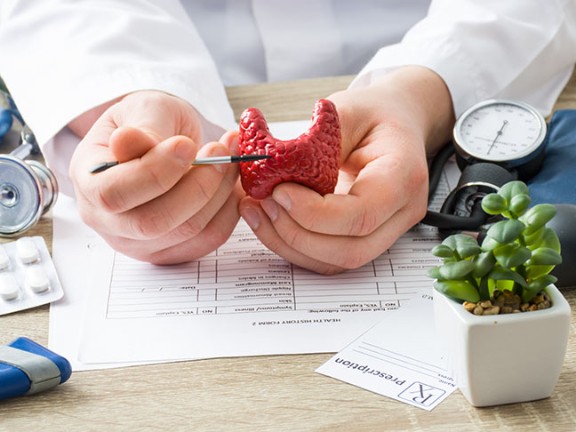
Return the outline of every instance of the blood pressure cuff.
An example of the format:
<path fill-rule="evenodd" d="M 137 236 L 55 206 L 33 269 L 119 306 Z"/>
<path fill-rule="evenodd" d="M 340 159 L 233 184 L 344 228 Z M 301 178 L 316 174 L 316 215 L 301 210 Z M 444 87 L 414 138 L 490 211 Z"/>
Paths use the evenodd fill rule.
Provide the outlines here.
<path fill-rule="evenodd" d="M 571 204 L 576 204 L 576 110 L 567 109 L 555 112 L 548 125 L 548 140 L 542 168 L 531 180 L 527 181 L 533 204 L 545 203 L 556 204 L 566 203 Z"/>

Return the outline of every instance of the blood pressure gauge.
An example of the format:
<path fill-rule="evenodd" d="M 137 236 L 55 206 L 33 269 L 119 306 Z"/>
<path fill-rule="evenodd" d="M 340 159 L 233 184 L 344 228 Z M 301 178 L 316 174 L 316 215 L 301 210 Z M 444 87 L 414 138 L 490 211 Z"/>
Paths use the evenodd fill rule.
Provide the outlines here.
<path fill-rule="evenodd" d="M 453 136 L 457 159 L 460 167 L 480 162 L 494 163 L 512 171 L 517 170 L 520 179 L 526 179 L 535 174 L 540 167 L 543 156 L 546 134 L 546 122 L 542 115 L 532 107 L 524 103 L 505 100 L 489 100 L 474 105 L 462 114 L 458 119 L 455 126 Z"/>

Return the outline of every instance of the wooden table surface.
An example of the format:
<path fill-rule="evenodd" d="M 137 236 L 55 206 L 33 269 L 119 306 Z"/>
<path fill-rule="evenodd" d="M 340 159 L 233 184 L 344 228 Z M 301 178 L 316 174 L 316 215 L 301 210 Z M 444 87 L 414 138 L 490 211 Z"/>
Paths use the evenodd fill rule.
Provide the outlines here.
<path fill-rule="evenodd" d="M 565 364 L 553 397 L 542 401 L 481 409 L 471 407 L 457 391 L 431 413 L 395 401 L 318 374 L 314 370 L 330 358 L 331 354 L 272 356 L 216 359 L 74 373 L 68 382 L 51 391 L 0 402 L 0 431 L 128 431 L 186 430 L 195 431 L 416 431 L 576 431 L 576 335 L 572 332 Z M 246 107 L 259 106 L 271 121 L 309 119 L 313 101 L 346 87 L 351 77 L 334 78 L 229 88 L 228 94 L 237 115 Z M 0 317 L 0 344 L 5 344 L 20 336 L 27 336 L 43 344 L 47 344 L 49 307 L 45 306 L 11 315 Z M 558 101 L 558 108 L 576 108 L 576 75 Z M 49 215 L 26 235 L 42 235 L 51 242 L 51 220 Z M 573 308 L 576 302 L 576 289 L 567 289 L 564 293 Z M 576 315 L 573 315 L 572 326 L 576 323 Z"/>

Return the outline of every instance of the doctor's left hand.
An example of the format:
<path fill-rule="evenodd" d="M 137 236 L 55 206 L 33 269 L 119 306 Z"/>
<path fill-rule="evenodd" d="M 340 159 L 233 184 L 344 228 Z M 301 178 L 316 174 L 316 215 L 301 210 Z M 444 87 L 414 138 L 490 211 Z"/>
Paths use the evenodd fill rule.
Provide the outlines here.
<path fill-rule="evenodd" d="M 238 206 L 241 190 L 237 183 L 238 169 L 234 164 L 190 167 L 196 157 L 230 155 L 229 149 L 222 143 L 199 144 L 201 127 L 197 112 L 190 105 L 178 98 L 160 92 L 142 91 L 127 95 L 107 108 L 94 122 L 76 149 L 70 165 L 70 173 L 74 186 L 79 211 L 84 222 L 100 234 L 114 249 L 133 258 L 158 264 L 171 264 L 190 261 L 210 253 L 227 240 L 239 219 Z M 91 174 L 90 169 L 102 162 L 115 160 L 121 163 L 101 173 Z M 87 119 L 80 118 L 69 126 L 79 135 Z"/>

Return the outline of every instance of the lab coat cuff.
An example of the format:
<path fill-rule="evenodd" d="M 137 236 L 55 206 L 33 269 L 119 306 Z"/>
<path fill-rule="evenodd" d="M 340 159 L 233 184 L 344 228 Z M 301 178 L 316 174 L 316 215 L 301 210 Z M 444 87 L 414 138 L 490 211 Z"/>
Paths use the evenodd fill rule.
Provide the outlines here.
<path fill-rule="evenodd" d="M 488 91 L 482 86 L 482 82 L 476 71 L 479 70 L 472 59 L 467 58 L 465 52 L 445 40 L 442 44 L 436 43 L 409 43 L 405 42 L 380 49 L 371 60 L 361 71 L 349 87 L 366 86 L 373 82 L 380 77 L 392 71 L 405 66 L 420 66 L 428 68 L 438 74 L 445 82 L 450 92 L 455 112 L 457 116 L 475 103 L 488 97 Z M 462 80 L 463 75 L 469 79 Z"/>

